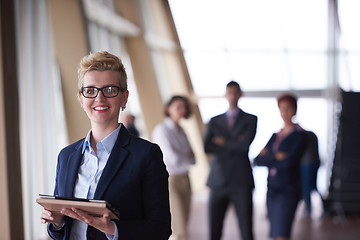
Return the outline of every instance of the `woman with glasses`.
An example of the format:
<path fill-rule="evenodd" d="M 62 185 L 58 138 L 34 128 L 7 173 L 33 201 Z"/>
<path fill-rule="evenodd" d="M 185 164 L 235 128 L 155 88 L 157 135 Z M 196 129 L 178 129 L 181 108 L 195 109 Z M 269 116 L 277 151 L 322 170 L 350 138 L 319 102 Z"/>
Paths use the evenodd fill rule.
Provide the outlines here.
<path fill-rule="evenodd" d="M 297 110 L 297 99 L 292 95 L 288 94 L 284 94 L 278 97 L 278 105 L 281 117 L 284 123 L 283 128 L 278 132 L 273 134 L 266 146 L 254 160 L 255 165 L 267 166 L 269 170 L 268 177 L 268 187 L 266 204 L 267 204 L 268 217 L 270 222 L 270 236 L 276 240 L 285 240 L 290 239 L 292 225 L 298 203 L 301 198 L 301 182 L 300 171 L 301 159 L 306 146 L 306 137 L 305 133 L 301 127 L 293 121 Z"/>
<path fill-rule="evenodd" d="M 119 220 L 112 220 L 107 213 L 100 217 L 94 217 L 76 208 L 62 209 L 60 213 L 52 212 L 42 208 L 41 221 L 48 224 L 48 233 L 54 239 L 168 239 L 171 234 L 168 185 L 168 174 L 162 158 L 162 152 L 158 146 L 143 139 L 131 135 L 123 125 L 118 122 L 120 110 L 125 108 L 128 99 L 127 76 L 124 66 L 119 58 L 107 52 L 98 52 L 84 57 L 81 61 L 78 72 L 79 84 L 78 98 L 91 123 L 91 129 L 85 138 L 66 147 L 59 153 L 54 194 L 55 196 L 105 200 L 119 212 Z"/>

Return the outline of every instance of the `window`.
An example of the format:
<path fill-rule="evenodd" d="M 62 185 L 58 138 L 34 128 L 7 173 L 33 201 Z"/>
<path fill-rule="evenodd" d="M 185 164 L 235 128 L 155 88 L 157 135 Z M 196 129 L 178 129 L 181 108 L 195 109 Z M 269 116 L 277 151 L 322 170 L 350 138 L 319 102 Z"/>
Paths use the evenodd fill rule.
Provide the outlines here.
<path fill-rule="evenodd" d="M 250 157 L 254 157 L 269 138 L 270 133 L 278 130 L 281 126 L 275 98 L 282 91 L 293 91 L 300 99 L 298 117 L 299 123 L 305 128 L 313 131 L 318 135 L 321 156 L 325 163 L 328 176 L 330 171 L 331 151 L 328 147 L 333 138 L 336 112 L 336 94 L 327 94 L 333 90 L 333 86 L 339 86 L 345 90 L 360 91 L 360 71 L 357 67 L 360 63 L 360 32 L 355 25 L 359 20 L 360 3 L 356 0 L 348 1 L 309 0 L 299 1 L 279 0 L 275 1 L 263 0 L 250 1 L 242 0 L 169 0 L 170 5 L 195 92 L 199 99 L 200 111 L 205 124 L 213 116 L 227 110 L 227 104 L 224 98 L 225 86 L 230 80 L 238 81 L 246 95 L 238 102 L 241 108 L 259 117 L 258 130 L 250 151 Z M 329 11 L 336 8 L 338 2 L 338 11 Z"/>

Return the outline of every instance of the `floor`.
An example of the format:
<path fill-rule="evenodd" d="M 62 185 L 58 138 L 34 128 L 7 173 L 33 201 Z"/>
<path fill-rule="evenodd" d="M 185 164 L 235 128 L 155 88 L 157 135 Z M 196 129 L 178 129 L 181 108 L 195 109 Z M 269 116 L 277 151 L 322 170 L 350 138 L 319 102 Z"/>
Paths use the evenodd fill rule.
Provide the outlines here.
<path fill-rule="evenodd" d="M 292 232 L 292 240 L 360 240 L 360 216 L 355 216 L 343 218 L 334 216 L 324 216 L 322 210 L 320 196 L 316 193 L 312 193 L 313 212 L 311 217 L 305 217 L 302 215 L 304 207 L 303 203 L 300 203 L 296 214 Z M 192 208 L 189 224 L 189 240 L 208 240 L 207 219 L 207 193 L 193 195 Z M 259 189 L 254 191 L 254 236 L 256 240 L 268 240 L 269 226 L 266 216 L 265 199 L 265 189 Z M 232 240 L 241 239 L 238 230 L 236 216 L 231 206 L 227 213 L 225 220 L 222 240 Z"/>

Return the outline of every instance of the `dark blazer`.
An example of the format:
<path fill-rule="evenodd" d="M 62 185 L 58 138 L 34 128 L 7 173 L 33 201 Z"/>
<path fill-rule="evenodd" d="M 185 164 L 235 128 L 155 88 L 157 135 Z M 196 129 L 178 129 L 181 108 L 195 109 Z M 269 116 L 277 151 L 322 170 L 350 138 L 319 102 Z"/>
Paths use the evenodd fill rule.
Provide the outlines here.
<path fill-rule="evenodd" d="M 164 164 L 162 153 L 158 145 L 149 142 L 143 139 L 130 135 L 124 126 L 121 126 L 117 141 L 114 146 L 107 163 L 104 169 L 95 192 L 94 199 L 100 199 L 108 201 L 120 214 L 120 220 L 115 221 L 119 232 L 119 239 L 152 239 L 156 240 L 163 239 L 168 239 L 171 234 L 171 220 L 169 206 L 168 179 L 168 173 Z M 81 154 L 84 139 L 65 147 L 59 154 L 57 168 L 55 188 L 54 194 L 67 197 L 72 197 L 77 176 L 83 155 Z M 72 219 L 67 217 L 65 219 L 65 225 L 61 230 L 55 231 L 51 223 L 48 226 L 48 231 L 51 237 L 55 239 L 68 239 L 71 231 Z M 89 239 L 107 239 L 103 233 L 89 226 L 87 237 Z"/>
<path fill-rule="evenodd" d="M 214 117 L 209 121 L 204 139 L 204 147 L 206 153 L 211 153 L 212 157 L 210 173 L 208 178 L 207 185 L 212 189 L 221 189 L 225 187 L 235 188 L 244 187 L 254 188 L 254 183 L 251 166 L 248 155 L 249 147 L 255 137 L 257 125 L 257 117 L 240 110 L 231 129 L 227 129 L 227 118 L 225 113 Z M 213 137 L 221 136 L 225 138 L 225 144 L 222 146 L 218 146 L 213 143 Z"/>
<path fill-rule="evenodd" d="M 268 174 L 268 191 L 273 191 L 298 195 L 300 194 L 300 169 L 301 159 L 305 149 L 306 145 L 306 135 L 304 131 L 300 130 L 295 130 L 283 139 L 279 144 L 278 151 L 274 151 L 274 144 L 276 140 L 276 134 L 274 133 L 268 142 L 265 147 L 268 151 L 267 154 L 257 156 L 254 160 L 254 164 L 261 166 L 266 166 L 274 172 L 274 174 Z M 286 157 L 280 161 L 275 159 L 275 154 L 279 151 L 286 153 Z"/>
<path fill-rule="evenodd" d="M 315 133 L 311 131 L 305 131 L 307 138 L 307 145 L 301 161 L 302 164 L 304 165 L 308 165 L 313 164 L 318 168 L 320 164 L 320 160 L 318 144 L 318 139 Z"/>

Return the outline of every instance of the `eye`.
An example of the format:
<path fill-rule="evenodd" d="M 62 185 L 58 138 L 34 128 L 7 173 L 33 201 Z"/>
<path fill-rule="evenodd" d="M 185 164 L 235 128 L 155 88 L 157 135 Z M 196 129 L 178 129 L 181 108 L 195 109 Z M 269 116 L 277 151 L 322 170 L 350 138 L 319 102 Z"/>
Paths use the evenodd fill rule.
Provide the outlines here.
<path fill-rule="evenodd" d="M 92 87 L 84 87 L 83 90 L 83 95 L 86 96 L 92 96 L 96 95 L 96 89 Z"/>
<path fill-rule="evenodd" d="M 112 94 L 112 93 L 116 93 L 116 88 L 112 87 L 107 87 L 106 90 L 106 92 Z"/>
<path fill-rule="evenodd" d="M 85 94 L 90 95 L 94 94 L 95 93 L 95 89 L 93 88 L 85 88 L 84 91 L 85 89 Z"/>

